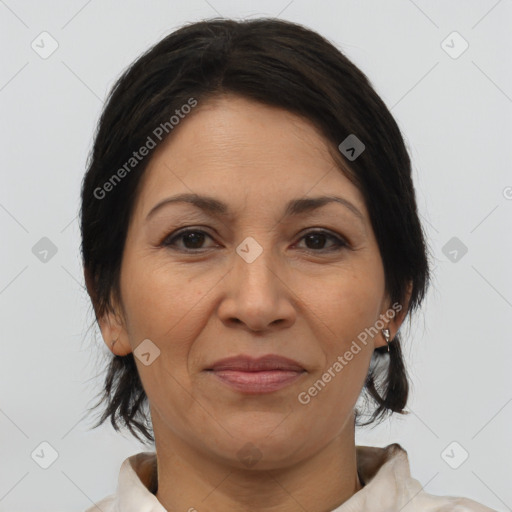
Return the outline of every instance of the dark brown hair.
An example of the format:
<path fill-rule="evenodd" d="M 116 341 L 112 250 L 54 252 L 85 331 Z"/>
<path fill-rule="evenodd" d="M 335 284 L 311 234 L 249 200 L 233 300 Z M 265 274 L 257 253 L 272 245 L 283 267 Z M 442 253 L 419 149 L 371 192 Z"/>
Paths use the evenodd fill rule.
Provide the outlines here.
<path fill-rule="evenodd" d="M 218 94 L 235 94 L 298 114 L 316 126 L 328 142 L 341 170 L 363 193 L 384 266 L 387 290 L 392 302 L 404 303 L 410 285 L 412 290 L 407 315 L 421 305 L 429 283 L 429 268 L 427 246 L 418 215 L 409 156 L 400 131 L 393 117 L 364 74 L 332 44 L 317 33 L 295 23 L 269 18 L 239 21 L 216 18 L 186 25 L 165 37 L 136 60 L 119 78 L 112 89 L 100 118 L 81 191 L 81 248 L 87 287 L 97 319 L 112 310 L 113 299 L 121 303 L 119 283 L 121 263 L 128 226 L 141 179 L 150 158 L 142 159 L 111 188 L 105 197 L 99 197 L 98 191 L 147 139 L 161 123 L 167 123 L 176 110 L 193 98 L 200 104 Z M 132 353 L 125 356 L 112 356 L 100 400 L 94 407 L 105 406 L 96 427 L 109 418 L 116 431 L 124 424 L 138 440 L 140 432 L 147 440 L 154 441 L 147 400 Z M 360 423 L 361 411 L 356 411 L 356 424 L 368 425 L 392 412 L 404 413 L 409 391 L 409 382 L 402 354 L 400 337 L 397 333 L 390 346 L 375 348 L 362 395 L 377 405 L 369 421 Z M 338 145 L 353 133 L 366 147 L 354 161 L 348 161 L 338 149 Z"/>

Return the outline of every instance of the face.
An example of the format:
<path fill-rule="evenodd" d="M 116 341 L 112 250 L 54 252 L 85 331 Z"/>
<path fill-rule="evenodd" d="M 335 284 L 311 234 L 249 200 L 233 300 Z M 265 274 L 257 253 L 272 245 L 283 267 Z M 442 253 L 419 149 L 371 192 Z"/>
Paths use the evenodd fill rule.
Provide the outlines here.
<path fill-rule="evenodd" d="M 121 268 L 121 303 L 117 315 L 103 318 L 100 325 L 106 342 L 119 338 L 114 351 L 121 356 L 142 347 L 146 356 L 134 358 L 150 404 L 156 438 L 165 436 L 193 447 L 210 458 L 240 464 L 241 451 L 254 444 L 268 468 L 308 458 L 340 434 L 353 417 L 353 408 L 363 386 L 374 347 L 386 344 L 380 333 L 361 342 L 361 333 L 381 319 L 391 306 L 386 296 L 383 265 L 361 192 L 337 168 L 320 133 L 308 122 L 288 112 L 235 96 L 226 96 L 201 104 L 177 126 L 168 140 L 154 152 L 145 172 L 129 228 Z M 215 365 L 222 359 L 240 355 L 255 359 L 271 355 L 293 360 L 294 368 L 274 359 L 274 366 L 251 372 L 234 365 Z M 205 201 L 203 207 L 184 201 L 164 202 L 182 193 L 208 197 L 222 204 Z M 401 314 L 384 320 L 393 338 L 399 326 Z M 323 196 L 342 198 L 319 207 L 306 200 Z M 352 348 L 352 358 L 344 356 Z"/>

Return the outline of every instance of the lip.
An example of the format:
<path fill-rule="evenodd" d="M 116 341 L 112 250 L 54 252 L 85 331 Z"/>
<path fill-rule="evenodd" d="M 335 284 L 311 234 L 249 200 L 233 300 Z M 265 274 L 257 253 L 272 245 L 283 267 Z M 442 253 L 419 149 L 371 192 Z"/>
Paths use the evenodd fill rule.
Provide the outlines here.
<path fill-rule="evenodd" d="M 253 372 L 277 370 L 298 371 L 302 371 L 306 370 L 296 361 L 282 356 L 270 354 L 265 356 L 257 358 L 247 355 L 242 355 L 230 357 L 216 361 L 208 370 L 218 371 L 223 370 L 234 370 L 246 372 Z"/>
<path fill-rule="evenodd" d="M 222 359 L 214 363 L 211 368 L 207 368 L 206 371 L 233 389 L 243 393 L 257 394 L 274 392 L 290 385 L 302 376 L 307 371 L 297 361 L 277 355 L 273 354 L 258 358 L 244 355 Z"/>

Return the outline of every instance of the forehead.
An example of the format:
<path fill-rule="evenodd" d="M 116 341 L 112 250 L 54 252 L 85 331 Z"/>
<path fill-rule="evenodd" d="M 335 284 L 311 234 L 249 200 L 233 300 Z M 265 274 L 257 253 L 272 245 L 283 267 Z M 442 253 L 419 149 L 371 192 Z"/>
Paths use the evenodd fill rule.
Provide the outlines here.
<path fill-rule="evenodd" d="M 340 170 L 329 149 L 329 144 L 313 124 L 303 118 L 281 108 L 270 106 L 244 98 L 232 95 L 213 98 L 201 103 L 174 128 L 170 136 L 155 150 L 147 167 L 140 187 L 138 211 L 145 215 L 156 202 L 176 193 L 190 193 L 214 195 L 233 205 L 233 210 L 239 206 L 251 204 L 272 208 L 274 202 L 281 204 L 289 199 L 308 195 L 341 194 L 364 212 L 365 207 L 361 192 Z"/>

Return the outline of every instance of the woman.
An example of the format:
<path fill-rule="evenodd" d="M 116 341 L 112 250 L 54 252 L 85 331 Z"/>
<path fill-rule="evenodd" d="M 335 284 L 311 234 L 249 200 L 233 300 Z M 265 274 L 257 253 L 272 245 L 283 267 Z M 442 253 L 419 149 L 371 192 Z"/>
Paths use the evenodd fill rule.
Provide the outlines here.
<path fill-rule="evenodd" d="M 216 19 L 183 26 L 140 57 L 117 82 L 102 114 L 82 191 L 82 251 L 86 284 L 105 343 L 113 353 L 102 400 L 106 405 L 99 424 L 109 418 L 116 429 L 121 425 L 155 443 L 155 452 L 143 452 L 128 458 L 121 467 L 117 492 L 96 505 L 102 511 L 222 510 L 337 511 L 492 511 L 470 499 L 428 495 L 411 475 L 406 451 L 397 442 L 384 448 L 355 445 L 355 427 L 381 420 L 389 413 L 405 414 L 409 386 L 398 331 L 405 318 L 420 306 L 430 281 L 427 248 L 418 216 L 409 157 L 395 121 L 362 72 L 324 38 L 302 26 L 274 19 L 243 21 Z M 361 393 L 377 406 L 365 424 L 355 404 Z"/>

